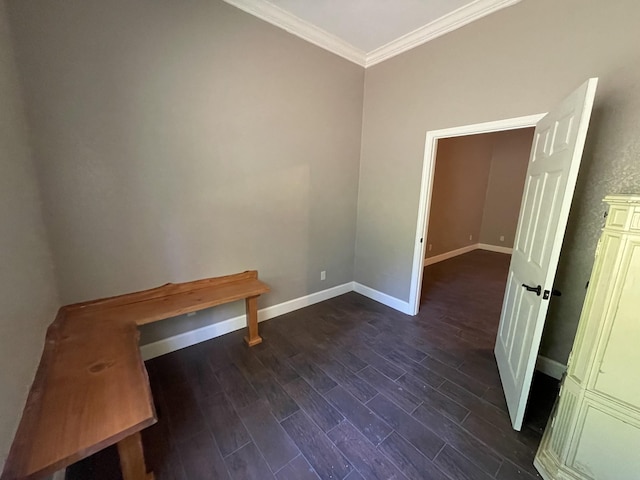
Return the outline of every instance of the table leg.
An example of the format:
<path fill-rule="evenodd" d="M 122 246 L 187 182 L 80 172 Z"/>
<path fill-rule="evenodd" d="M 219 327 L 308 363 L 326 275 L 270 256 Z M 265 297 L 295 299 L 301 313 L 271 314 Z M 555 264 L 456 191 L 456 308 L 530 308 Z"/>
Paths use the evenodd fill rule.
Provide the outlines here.
<path fill-rule="evenodd" d="M 246 313 L 247 319 L 248 335 L 243 338 L 249 347 L 256 345 L 262 342 L 262 338 L 258 335 L 257 307 L 257 302 L 258 296 L 246 298 Z"/>
<path fill-rule="evenodd" d="M 146 471 L 143 449 L 140 432 L 136 432 L 117 443 L 123 480 L 154 480 L 154 474 Z"/>

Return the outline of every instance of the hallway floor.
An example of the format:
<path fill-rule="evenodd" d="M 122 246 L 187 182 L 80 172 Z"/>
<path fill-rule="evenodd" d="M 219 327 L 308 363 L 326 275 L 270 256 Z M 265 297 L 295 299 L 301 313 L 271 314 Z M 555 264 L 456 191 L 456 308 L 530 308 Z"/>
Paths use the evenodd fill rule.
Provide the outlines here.
<path fill-rule="evenodd" d="M 236 332 L 148 361 L 147 365 L 160 422 L 142 433 L 149 467 L 154 470 L 157 479 L 257 479 L 261 480 L 356 479 L 512 480 L 540 478 L 531 463 L 557 392 L 557 381 L 536 373 L 530 406 L 522 432 L 511 430 L 493 352 L 509 259 L 507 255 L 483 251 L 475 251 L 425 268 L 421 311 L 417 317 L 406 316 L 353 292 L 259 324 L 264 343 L 247 350 L 242 341 L 243 332 Z M 111 480 L 120 478 L 117 453 L 113 446 L 67 469 L 69 479 Z"/>

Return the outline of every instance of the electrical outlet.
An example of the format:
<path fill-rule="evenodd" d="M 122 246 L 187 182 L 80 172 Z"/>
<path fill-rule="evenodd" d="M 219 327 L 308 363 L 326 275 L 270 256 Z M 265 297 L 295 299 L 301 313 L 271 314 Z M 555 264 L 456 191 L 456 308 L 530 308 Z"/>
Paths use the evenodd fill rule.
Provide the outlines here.
<path fill-rule="evenodd" d="M 428 251 L 431 251 L 432 249 L 432 244 L 428 244 Z"/>
<path fill-rule="evenodd" d="M 500 241 L 503 242 L 504 242 L 505 238 L 503 235 L 501 236 L 500 237 Z"/>
<path fill-rule="evenodd" d="M 321 271 L 320 274 L 320 280 L 322 281 L 326 280 L 326 271 Z"/>
<path fill-rule="evenodd" d="M 469 235 L 469 239 L 470 241 L 473 240 L 473 235 Z"/>

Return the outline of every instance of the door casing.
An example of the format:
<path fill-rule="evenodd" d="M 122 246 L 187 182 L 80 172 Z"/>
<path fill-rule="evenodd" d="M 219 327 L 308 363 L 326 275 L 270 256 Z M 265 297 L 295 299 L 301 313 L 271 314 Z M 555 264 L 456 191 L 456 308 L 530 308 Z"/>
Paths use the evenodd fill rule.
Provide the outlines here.
<path fill-rule="evenodd" d="M 420 191 L 419 204 L 410 291 L 409 310 L 413 315 L 418 315 L 422 283 L 424 259 L 433 185 L 438 139 L 463 136 L 534 127 L 547 113 L 540 113 L 519 117 L 430 131 L 426 132 L 425 148 Z"/>

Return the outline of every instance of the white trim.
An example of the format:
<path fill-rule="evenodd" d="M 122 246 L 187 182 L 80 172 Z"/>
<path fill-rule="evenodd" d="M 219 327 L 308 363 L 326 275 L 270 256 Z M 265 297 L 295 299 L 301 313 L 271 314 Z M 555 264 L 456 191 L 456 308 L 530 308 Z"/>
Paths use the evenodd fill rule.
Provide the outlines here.
<path fill-rule="evenodd" d="M 430 206 L 437 147 L 437 143 L 440 138 L 445 138 L 530 127 L 534 127 L 545 114 L 535 114 L 521 117 L 430 131 L 426 132 L 425 147 L 418 210 L 412 272 L 411 277 L 409 308 L 410 314 L 414 315 L 418 313 L 426 241 L 421 241 L 427 238 L 428 218 Z"/>
<path fill-rule="evenodd" d="M 472 251 L 478 248 L 477 244 L 473 244 L 464 247 L 431 257 L 425 258 L 422 266 L 426 266 L 441 262 L 449 259 Z"/>
<path fill-rule="evenodd" d="M 431 257 L 424 258 L 423 266 L 427 266 L 441 262 L 457 256 L 465 254 L 478 249 L 500 253 L 507 254 L 512 254 L 512 248 L 480 243 L 469 245 L 464 247 Z"/>
<path fill-rule="evenodd" d="M 225 2 L 309 42 L 359 65 L 364 67 L 366 63 L 366 53 L 334 35 L 302 19 L 275 5 L 263 0 L 224 0 Z"/>
<path fill-rule="evenodd" d="M 366 54 L 366 67 L 372 66 L 416 47 L 445 34 L 455 30 L 492 13 L 520 2 L 520 0 L 476 0 L 430 23 L 400 37 Z"/>
<path fill-rule="evenodd" d="M 477 246 L 478 249 L 494 252 L 506 254 L 512 254 L 513 252 L 513 248 L 506 247 L 497 245 L 493 245 L 481 243 L 478 243 Z"/>
<path fill-rule="evenodd" d="M 258 321 L 264 321 L 288 313 L 344 294 L 353 291 L 353 285 L 351 281 L 347 283 L 333 287 L 301 297 L 262 309 L 258 313 Z"/>
<path fill-rule="evenodd" d="M 358 293 L 369 298 L 392 308 L 406 314 L 410 314 L 409 306 L 408 302 L 399 299 L 361 284 L 357 282 L 353 282 L 353 290 Z"/>
<path fill-rule="evenodd" d="M 538 355 L 535 369 L 549 376 L 558 380 L 561 380 L 562 376 L 567 370 L 567 367 L 568 366 L 544 356 Z"/>
<path fill-rule="evenodd" d="M 403 301 L 356 282 L 349 282 L 341 285 L 265 308 L 258 311 L 258 321 L 261 322 L 335 297 L 349 292 L 354 291 L 403 313 L 409 313 L 409 304 Z M 241 315 L 192 330 L 145 345 L 140 347 L 143 360 L 148 360 L 180 349 L 185 348 L 246 327 L 246 315 Z"/>
<path fill-rule="evenodd" d="M 233 318 L 218 322 L 173 336 L 151 343 L 141 346 L 140 349 L 143 360 L 147 360 L 175 351 L 209 340 L 240 329 L 246 327 L 246 316 L 242 315 Z"/>
<path fill-rule="evenodd" d="M 366 68 L 398 55 L 497 11 L 520 2 L 522 0 L 476 0 L 426 25 L 404 35 L 390 42 L 367 53 L 340 38 L 285 10 L 265 0 L 224 0 L 225 2 L 313 44 Z"/>
<path fill-rule="evenodd" d="M 190 346 L 246 327 L 246 315 L 241 315 L 236 317 L 221 321 L 148 344 L 140 346 L 142 358 L 146 360 Z M 258 321 L 261 322 L 305 307 L 353 291 L 353 281 L 341 285 L 265 308 L 258 311 Z"/>

